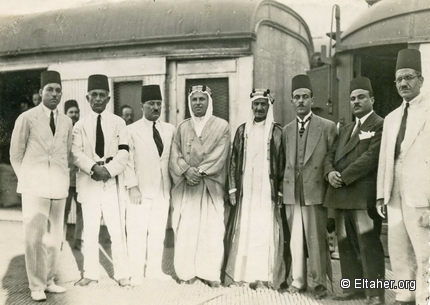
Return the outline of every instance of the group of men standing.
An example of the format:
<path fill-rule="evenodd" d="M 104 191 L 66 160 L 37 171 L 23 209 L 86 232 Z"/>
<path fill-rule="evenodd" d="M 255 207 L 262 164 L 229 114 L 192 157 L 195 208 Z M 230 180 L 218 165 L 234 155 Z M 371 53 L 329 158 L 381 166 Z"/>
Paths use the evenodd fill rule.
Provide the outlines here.
<path fill-rule="evenodd" d="M 61 97 L 61 77 L 56 71 L 43 72 L 41 78 L 41 104 L 21 115 L 16 122 L 11 144 L 11 162 L 18 177 L 18 192 L 22 193 L 27 272 L 33 301 L 46 300 L 46 293 L 63 293 L 66 289 L 54 283 L 64 220 L 64 208 L 69 186 L 69 154 L 77 168 L 76 189 L 83 213 L 84 267 L 83 277 L 75 285 L 87 286 L 99 280 L 98 233 L 102 215 L 111 237 L 115 276 L 120 286 L 139 285 L 143 279 L 164 279 L 169 277 L 162 272 L 163 241 L 170 206 L 172 226 L 175 236 L 174 268 L 180 283 L 189 284 L 202 281 L 211 287 L 248 285 L 255 290 L 272 288 L 294 294 L 312 288 L 315 299 L 327 297 L 327 281 L 332 279 L 327 234 L 328 209 L 333 212 L 338 239 L 342 277 L 351 281 L 362 278 L 375 281 L 385 279 L 384 251 L 379 237 L 387 203 L 388 207 L 389 252 L 396 282 L 403 280 L 417 280 L 416 292 L 406 289 L 396 289 L 396 303 L 401 304 L 425 304 L 428 277 L 429 191 L 430 173 L 428 151 L 430 140 L 429 103 L 419 92 L 423 81 L 419 51 L 409 49 L 399 52 L 396 70 L 396 85 L 405 102 L 384 120 L 373 111 L 373 90 L 369 79 L 360 76 L 351 81 L 349 92 L 355 121 L 337 130 L 334 123 L 312 113 L 313 88 L 307 75 L 296 75 L 291 82 L 292 104 L 298 117 L 283 128 L 273 120 L 273 100 L 269 89 L 253 90 L 250 96 L 250 113 L 247 121 L 238 127 L 231 149 L 228 122 L 213 115 L 213 102 L 210 88 L 204 85 L 190 87 L 188 102 L 191 117 L 177 126 L 159 121 L 163 99 L 158 85 L 143 85 L 141 105 L 144 118 L 127 126 L 122 119 L 105 110 L 110 99 L 108 79 L 103 75 L 91 75 L 88 80 L 87 100 L 93 111 L 75 124 L 56 109 Z M 384 289 L 365 289 L 352 286 L 333 298 L 340 301 L 363 298 L 371 305 L 384 304 Z M 228 221 L 224 221 L 226 200 L 230 203 Z"/>

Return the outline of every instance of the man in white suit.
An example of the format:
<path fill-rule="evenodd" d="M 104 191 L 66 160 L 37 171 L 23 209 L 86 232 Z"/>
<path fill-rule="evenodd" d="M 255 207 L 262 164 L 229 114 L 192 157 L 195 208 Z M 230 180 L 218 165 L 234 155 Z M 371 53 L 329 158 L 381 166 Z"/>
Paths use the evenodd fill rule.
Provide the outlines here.
<path fill-rule="evenodd" d="M 396 290 L 396 305 L 404 305 L 417 304 L 422 305 L 427 304 L 429 295 L 428 290 L 430 246 L 429 248 L 430 182 L 430 100 L 420 94 L 420 89 L 424 81 L 421 72 L 421 56 L 419 51 L 414 49 L 404 49 L 399 52 L 396 67 L 396 86 L 399 94 L 403 99 L 401 106 L 393 111 L 385 118 L 380 153 L 377 184 L 377 208 L 380 215 L 384 217 L 386 204 L 388 208 L 388 240 L 390 260 L 397 288 L 401 288 L 401 280 L 413 281 L 411 286 Z"/>
<path fill-rule="evenodd" d="M 68 195 L 69 183 L 69 173 L 68 162 L 72 141 L 72 121 L 65 115 L 58 111 L 57 106 L 61 99 L 62 91 L 60 74 L 55 71 L 44 71 L 41 75 L 41 85 L 40 94 L 43 100 L 38 106 L 20 115 L 16 121 L 11 140 L 10 160 L 18 179 L 17 192 L 22 194 L 22 206 L 25 244 L 25 261 L 31 296 L 34 301 L 42 301 L 46 300 L 45 292 L 54 293 L 64 293 L 66 289 L 54 283 L 58 263 L 61 243 L 63 234 L 63 225 L 65 202 Z"/>
<path fill-rule="evenodd" d="M 128 190 L 130 200 L 127 209 L 126 219 L 128 251 L 130 265 L 132 274 L 131 285 L 139 285 L 142 281 L 142 276 L 148 279 L 170 279 L 167 275 L 162 272 L 162 262 L 165 233 L 168 215 L 171 183 L 168 168 L 171 144 L 175 128 L 171 124 L 159 121 L 162 105 L 162 98 L 159 85 L 147 85 L 142 87 L 141 104 L 143 115 L 142 119 L 132 124 L 127 127 L 129 137 L 130 153 L 129 161 L 125 174 L 125 185 Z"/>
<path fill-rule="evenodd" d="M 108 79 L 105 75 L 91 75 L 88 80 L 88 93 L 86 97 L 92 109 L 91 113 L 85 118 L 77 122 L 73 130 L 73 139 L 72 152 L 75 164 L 79 169 L 76 179 L 76 186 L 78 194 L 78 201 L 82 203 L 84 226 L 84 236 L 85 244 L 83 252 L 84 256 L 84 276 L 74 285 L 85 286 L 99 281 L 99 255 L 98 240 L 101 216 L 103 216 L 112 241 L 112 256 L 115 276 L 120 286 L 129 286 L 126 258 L 126 252 L 124 228 L 122 224 L 120 200 L 124 192 L 122 175 L 127 163 L 129 149 L 125 123 L 123 119 L 105 110 L 110 99 Z"/>

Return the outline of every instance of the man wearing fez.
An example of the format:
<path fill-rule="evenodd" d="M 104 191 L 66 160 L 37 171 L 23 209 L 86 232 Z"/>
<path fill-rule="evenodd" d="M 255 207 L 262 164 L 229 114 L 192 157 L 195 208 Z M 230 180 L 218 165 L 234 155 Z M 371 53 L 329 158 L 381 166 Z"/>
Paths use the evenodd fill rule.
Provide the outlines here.
<path fill-rule="evenodd" d="M 124 120 L 127 126 L 133 123 L 134 121 L 134 111 L 132 107 L 128 105 L 122 105 L 120 108 L 120 114 L 121 116 Z"/>
<path fill-rule="evenodd" d="M 330 184 L 325 199 L 325 207 L 334 209 L 340 259 L 342 279 L 349 279 L 353 284 L 356 279 L 365 278 L 372 281 L 383 280 L 385 276 L 384 250 L 380 238 L 382 219 L 376 211 L 376 188 L 377 170 L 383 123 L 383 119 L 373 111 L 374 98 L 370 79 L 363 77 L 357 77 L 350 82 L 350 98 L 352 111 L 355 117 L 355 121 L 339 129 L 339 137 L 325 158 L 325 175 Z M 335 300 L 347 300 L 367 298 L 367 304 L 384 304 L 384 289 L 355 289 L 352 284 L 349 289 L 344 289 L 345 294 L 334 297 Z"/>
<path fill-rule="evenodd" d="M 74 163 L 79 169 L 76 180 L 78 199 L 82 204 L 84 227 L 84 236 L 85 244 L 83 252 L 84 256 L 84 270 L 83 277 L 74 285 L 85 286 L 99 281 L 99 255 L 98 239 L 100 227 L 100 219 L 102 215 L 108 229 L 112 244 L 112 256 L 115 276 L 120 286 L 129 286 L 126 258 L 126 251 L 121 200 L 124 196 L 123 177 L 123 172 L 127 164 L 129 147 L 125 123 L 123 119 L 105 110 L 110 99 L 108 80 L 106 76 L 97 74 L 89 76 L 88 83 L 88 93 L 86 97 L 92 110 L 88 116 L 76 123 L 73 132 L 73 141 L 72 152 L 74 159 Z"/>
<path fill-rule="evenodd" d="M 240 125 L 236 132 L 230 161 L 229 176 L 229 194 L 232 207 L 227 228 L 227 238 L 225 284 L 231 287 L 239 286 L 243 283 L 251 283 L 250 288 L 257 289 L 277 288 L 285 278 L 285 267 L 283 257 L 283 246 L 284 242 L 282 221 L 279 208 L 283 205 L 282 188 L 283 174 L 285 162 L 285 155 L 282 143 L 282 128 L 274 121 L 272 105 L 274 101 L 269 90 L 259 90 L 251 92 L 251 109 L 248 122 Z"/>
<path fill-rule="evenodd" d="M 77 201 L 76 182 L 76 175 L 78 168 L 73 164 L 73 160 L 69 161 L 70 169 L 70 181 L 69 194 L 66 200 L 65 214 L 64 223 L 64 233 L 66 236 L 67 228 L 67 222 L 69 214 L 71 209 L 72 201 L 74 198 L 76 209 L 76 221 L 74 235 L 74 248 L 80 250 L 81 250 L 83 240 L 82 239 L 83 225 L 82 208 L 81 204 Z M 64 107 L 65 114 L 72 120 L 73 126 L 79 120 L 80 112 L 78 104 L 76 100 L 69 100 L 65 102 Z"/>
<path fill-rule="evenodd" d="M 333 144 L 337 137 L 337 131 L 334 123 L 312 113 L 313 95 L 310 81 L 308 75 L 297 75 L 292 80 L 292 102 L 297 114 L 297 119 L 285 126 L 283 130 L 283 136 L 286 154 L 286 164 L 283 183 L 284 201 L 286 205 L 286 215 L 291 234 L 292 276 L 293 282 L 287 291 L 294 294 L 307 289 L 306 257 L 309 256 L 309 272 L 312 276 L 314 284 L 314 294 L 317 299 L 324 298 L 327 294 L 327 280 L 326 275 L 330 273 L 330 257 L 326 237 L 327 211 L 323 204 L 327 186 L 324 176 L 324 156 Z"/>
<path fill-rule="evenodd" d="M 170 279 L 167 275 L 162 272 L 162 262 L 166 227 L 168 215 L 171 183 L 168 169 L 168 165 L 172 140 L 175 128 L 171 124 L 159 121 L 162 107 L 162 97 L 159 85 L 146 85 L 142 87 L 141 104 L 143 118 L 127 127 L 129 137 L 130 153 L 129 161 L 125 173 L 125 185 L 128 190 L 129 198 L 127 209 L 127 240 L 129 260 L 131 269 L 131 285 L 141 285 L 143 275 L 146 279 Z"/>
<path fill-rule="evenodd" d="M 173 141 L 169 166 L 174 185 L 172 191 L 172 225 L 175 235 L 175 246 L 174 265 L 176 273 L 182 283 L 193 284 L 198 277 L 212 287 L 220 287 L 220 272 L 223 260 L 224 249 L 223 244 L 224 230 L 224 191 L 227 168 L 226 162 L 229 152 L 230 140 L 228 122 L 212 115 L 213 105 L 210 88 L 204 85 L 191 87 L 188 102 L 191 118 L 185 120 L 178 126 Z"/>
<path fill-rule="evenodd" d="M 396 286 L 396 304 L 428 304 L 429 294 L 428 290 L 430 246 L 429 248 L 430 182 L 430 100 L 420 93 L 424 80 L 421 73 L 421 55 L 419 51 L 414 49 L 403 49 L 398 53 L 395 77 L 396 86 L 399 94 L 403 99 L 401 106 L 393 111 L 385 118 L 380 151 L 377 185 L 377 208 L 380 215 L 384 217 L 386 204 L 388 209 L 388 242 L 390 259 Z M 416 280 L 416 289 L 400 289 L 399 280 Z"/>
<path fill-rule="evenodd" d="M 66 289 L 55 284 L 55 280 L 63 232 L 64 209 L 69 187 L 69 171 L 68 160 L 72 143 L 72 122 L 67 116 L 59 112 L 57 106 L 61 99 L 62 93 L 61 78 L 59 73 L 55 71 L 44 71 L 41 75 L 41 85 L 40 94 L 42 98 L 42 103 L 20 115 L 16 121 L 11 140 L 10 160 L 18 179 L 17 192 L 22 194 L 22 206 L 25 244 L 25 256 L 27 275 L 33 301 L 42 301 L 46 300 L 45 292 L 52 293 L 64 293 Z"/>

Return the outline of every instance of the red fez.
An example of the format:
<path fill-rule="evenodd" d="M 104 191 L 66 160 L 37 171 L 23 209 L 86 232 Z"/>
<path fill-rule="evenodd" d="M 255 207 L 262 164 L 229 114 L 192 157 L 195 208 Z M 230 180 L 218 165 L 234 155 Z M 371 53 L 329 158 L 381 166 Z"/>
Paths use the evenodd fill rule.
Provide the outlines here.
<path fill-rule="evenodd" d="M 160 89 L 159 85 L 144 85 L 143 87 L 142 85 L 141 103 L 145 103 L 146 101 L 155 100 L 162 100 L 161 92 Z"/>
<path fill-rule="evenodd" d="M 408 68 L 421 72 L 421 54 L 419 50 L 413 49 L 401 49 L 398 54 L 396 66 L 396 70 Z"/>
<path fill-rule="evenodd" d="M 50 83 L 56 83 L 60 85 L 61 87 L 61 78 L 60 74 L 56 71 L 43 71 L 41 74 L 41 89 L 45 88 L 43 87 Z"/>
<path fill-rule="evenodd" d="M 291 92 L 293 93 L 295 90 L 300 89 L 304 89 L 302 88 L 308 89 L 312 92 L 312 88 L 309 77 L 306 75 L 302 74 L 300 75 L 296 75 L 292 80 L 292 88 Z"/>
<path fill-rule="evenodd" d="M 350 81 L 350 95 L 354 90 L 361 89 L 369 91 L 369 95 L 372 96 L 373 96 L 373 90 L 371 84 L 371 80 L 366 77 L 357 77 Z"/>
<path fill-rule="evenodd" d="M 109 88 L 108 79 L 106 75 L 96 74 L 94 75 L 89 76 L 88 81 L 88 88 L 87 92 L 91 92 L 90 91 L 99 89 L 101 90 L 105 90 L 109 92 L 110 92 Z"/>

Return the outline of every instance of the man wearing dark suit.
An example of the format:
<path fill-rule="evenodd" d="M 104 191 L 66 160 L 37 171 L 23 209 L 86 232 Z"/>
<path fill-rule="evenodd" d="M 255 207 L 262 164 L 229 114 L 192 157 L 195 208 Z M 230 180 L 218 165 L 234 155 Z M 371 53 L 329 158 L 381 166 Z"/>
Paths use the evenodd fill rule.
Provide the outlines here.
<path fill-rule="evenodd" d="M 286 163 L 283 186 L 287 220 L 290 228 L 291 236 L 290 244 L 292 259 L 292 274 L 293 282 L 287 290 L 291 293 L 297 293 L 307 288 L 306 256 L 309 257 L 310 273 L 313 279 L 315 298 L 320 299 L 327 295 L 327 265 L 330 263 L 326 237 L 327 211 L 323 204 L 327 186 L 323 171 L 324 157 L 335 141 L 337 136 L 337 131 L 334 123 L 312 113 L 311 108 L 313 100 L 311 83 L 307 75 L 297 75 L 292 80 L 292 102 L 297 114 L 297 119 L 285 126 L 283 130 L 283 136 L 286 154 Z"/>
<path fill-rule="evenodd" d="M 68 160 L 72 143 L 72 121 L 66 115 L 59 112 L 57 106 L 61 99 L 62 91 L 60 74 L 55 71 L 46 71 L 41 73 L 41 85 L 40 94 L 43 100 L 39 105 L 21 114 L 16 121 L 11 140 L 10 160 L 18 179 L 17 192 L 22 194 L 22 208 L 25 244 L 25 257 L 27 274 L 31 292 L 31 296 L 34 301 L 46 301 L 45 292 L 52 293 L 64 293 L 66 289 L 55 284 L 54 280 L 59 259 L 60 248 L 63 235 L 63 225 L 65 202 L 68 195 L 69 183 L 69 171 Z"/>
<path fill-rule="evenodd" d="M 357 77 L 350 82 L 350 96 L 352 112 L 357 117 L 355 121 L 339 129 L 339 137 L 325 159 L 325 174 L 330 184 L 327 191 L 324 207 L 334 209 L 341 267 L 342 279 L 349 279 L 351 283 L 358 279 L 365 278 L 372 281 L 383 280 L 385 275 L 384 252 L 380 238 L 382 219 L 376 211 L 376 189 L 377 169 L 382 132 L 383 120 L 373 110 L 374 99 L 370 79 L 363 77 Z M 367 298 L 367 304 L 384 304 L 384 289 L 355 289 L 352 284 L 348 289 L 344 289 L 345 294 L 333 298 L 337 300 L 346 300 Z"/>

